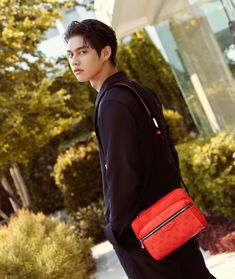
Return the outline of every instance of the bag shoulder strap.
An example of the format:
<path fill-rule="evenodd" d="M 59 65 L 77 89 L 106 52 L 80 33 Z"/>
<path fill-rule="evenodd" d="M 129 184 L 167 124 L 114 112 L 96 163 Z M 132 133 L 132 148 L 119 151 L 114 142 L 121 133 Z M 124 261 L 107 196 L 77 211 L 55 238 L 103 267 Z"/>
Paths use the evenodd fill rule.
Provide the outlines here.
<path fill-rule="evenodd" d="M 136 85 L 137 85 L 135 81 L 131 80 L 126 80 L 128 81 L 124 81 L 113 84 L 113 86 L 124 86 L 128 88 L 135 94 L 142 104 L 145 109 L 146 112 L 149 117 L 153 122 L 155 127 L 159 129 L 159 126 L 157 121 L 155 117 L 154 117 L 150 107 L 143 98 L 138 90 L 136 90 Z"/>
<path fill-rule="evenodd" d="M 145 109 L 146 112 L 153 122 L 157 130 L 159 130 L 159 126 L 156 118 L 151 111 L 151 109 L 149 105 L 147 103 L 143 98 L 138 90 L 136 90 L 136 88 L 135 84 L 137 85 L 135 81 L 131 80 L 127 80 L 127 81 L 118 82 L 114 84 L 111 85 L 114 86 L 124 86 L 130 89 L 138 98 L 142 104 Z M 178 173 L 179 173 L 179 176 L 184 188 L 189 195 L 189 192 L 179 172 L 176 167 L 175 167 L 177 172 Z M 174 167 L 175 165 L 174 161 L 173 164 Z M 169 137 L 168 140 L 170 141 Z"/>

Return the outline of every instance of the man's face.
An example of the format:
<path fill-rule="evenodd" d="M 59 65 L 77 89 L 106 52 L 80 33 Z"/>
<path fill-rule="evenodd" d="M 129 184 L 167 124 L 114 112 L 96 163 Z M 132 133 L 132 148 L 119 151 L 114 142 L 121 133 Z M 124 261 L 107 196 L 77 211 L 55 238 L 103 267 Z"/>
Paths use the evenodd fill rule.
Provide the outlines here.
<path fill-rule="evenodd" d="M 104 62 L 102 58 L 103 57 L 99 57 L 95 49 L 91 48 L 88 44 L 85 44 L 82 36 L 74 36 L 69 39 L 68 44 L 68 49 L 67 51 L 69 63 L 72 70 L 77 79 L 81 82 L 94 80 L 99 73 L 102 67 Z"/>

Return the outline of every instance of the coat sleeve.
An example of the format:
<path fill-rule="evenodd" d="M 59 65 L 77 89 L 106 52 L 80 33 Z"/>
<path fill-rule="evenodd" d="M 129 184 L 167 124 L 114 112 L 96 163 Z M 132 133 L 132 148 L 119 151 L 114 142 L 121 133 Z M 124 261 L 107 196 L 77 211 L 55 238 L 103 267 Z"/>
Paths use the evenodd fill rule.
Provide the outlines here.
<path fill-rule="evenodd" d="M 107 100 L 101 103 L 99 125 L 101 145 L 102 145 L 104 152 L 106 168 L 106 178 L 108 189 L 108 197 L 110 213 L 109 224 L 109 230 L 108 234 L 111 233 L 119 245 L 121 244 L 129 234 L 131 229 L 130 225 L 134 218 L 136 217 L 139 205 L 140 179 L 140 168 L 139 145 L 138 125 L 132 113 L 126 104 L 124 104 L 116 100 Z M 107 234 L 106 237 L 110 240 Z"/>

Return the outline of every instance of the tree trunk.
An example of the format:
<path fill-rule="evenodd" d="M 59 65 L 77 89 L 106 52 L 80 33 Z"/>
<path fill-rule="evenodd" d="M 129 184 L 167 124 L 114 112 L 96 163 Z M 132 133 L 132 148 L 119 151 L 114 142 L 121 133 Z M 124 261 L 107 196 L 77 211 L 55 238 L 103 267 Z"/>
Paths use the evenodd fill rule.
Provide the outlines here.
<path fill-rule="evenodd" d="M 0 216 L 5 220 L 7 220 L 9 218 L 0 208 Z"/>
<path fill-rule="evenodd" d="M 4 175 L 1 181 L 1 183 L 6 192 L 10 195 L 9 200 L 11 204 L 14 211 L 14 212 L 18 212 L 17 211 L 20 207 L 20 203 L 15 196 L 13 191 L 6 177 Z"/>
<path fill-rule="evenodd" d="M 31 208 L 31 203 L 28 192 L 27 188 L 22 176 L 21 175 L 19 168 L 17 164 L 14 164 L 10 169 L 10 173 L 11 175 L 17 190 L 21 199 L 23 203 L 23 207 L 27 208 Z"/>

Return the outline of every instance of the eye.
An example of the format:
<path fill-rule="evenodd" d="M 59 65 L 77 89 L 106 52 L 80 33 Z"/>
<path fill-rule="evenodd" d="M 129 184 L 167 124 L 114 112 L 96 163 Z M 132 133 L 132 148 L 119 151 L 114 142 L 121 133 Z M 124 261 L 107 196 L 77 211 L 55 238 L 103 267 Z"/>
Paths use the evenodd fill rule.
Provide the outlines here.
<path fill-rule="evenodd" d="M 71 53 L 67 53 L 67 57 L 71 59 L 73 56 L 73 54 Z"/>
<path fill-rule="evenodd" d="M 82 50 L 78 52 L 80 53 L 78 54 L 83 55 L 87 53 L 87 51 L 86 50 Z"/>

